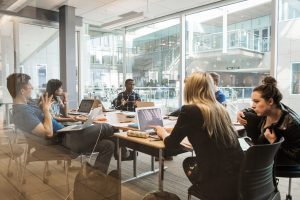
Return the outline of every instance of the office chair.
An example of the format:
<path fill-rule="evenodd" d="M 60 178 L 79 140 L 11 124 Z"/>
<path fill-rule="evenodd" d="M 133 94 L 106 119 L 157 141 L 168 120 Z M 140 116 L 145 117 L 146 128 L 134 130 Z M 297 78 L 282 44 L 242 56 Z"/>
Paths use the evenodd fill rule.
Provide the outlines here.
<path fill-rule="evenodd" d="M 278 190 L 277 191 L 277 186 L 273 171 L 274 158 L 280 146 L 285 139 L 281 138 L 280 141 L 272 144 L 256 145 L 251 146 L 246 152 L 240 167 L 239 184 L 237 191 L 239 194 L 239 199 L 246 200 L 280 200 L 280 194 Z M 202 200 L 209 199 L 209 197 L 205 197 L 203 192 L 201 190 L 197 185 L 192 185 L 188 190 L 188 199 L 190 200 L 192 195 Z"/>
<path fill-rule="evenodd" d="M 45 162 L 43 173 L 43 182 L 48 185 L 49 181 L 49 177 L 51 174 L 49 170 L 49 161 L 63 161 L 64 165 L 64 169 L 66 177 L 66 182 L 68 194 L 70 190 L 69 183 L 69 167 L 72 159 L 76 158 L 77 155 L 73 154 L 67 149 L 60 145 L 51 144 L 51 142 L 40 136 L 34 135 L 18 129 L 16 131 L 18 135 L 22 135 L 26 138 L 27 144 L 25 148 L 25 152 L 20 183 L 22 184 L 26 183 L 26 179 L 24 177 L 26 170 L 26 166 L 31 162 L 40 161 Z"/>
<path fill-rule="evenodd" d="M 276 165 L 275 168 L 275 176 L 278 177 L 282 177 L 289 178 L 288 193 L 286 196 L 286 200 L 292 200 L 291 190 L 292 178 L 299 178 L 300 176 L 300 165 Z"/>

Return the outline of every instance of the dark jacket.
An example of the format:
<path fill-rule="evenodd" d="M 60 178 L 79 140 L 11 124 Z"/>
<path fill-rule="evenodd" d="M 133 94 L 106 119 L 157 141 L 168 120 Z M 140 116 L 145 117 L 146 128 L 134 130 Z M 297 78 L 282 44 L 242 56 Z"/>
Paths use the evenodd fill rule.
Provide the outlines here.
<path fill-rule="evenodd" d="M 194 105 L 186 105 L 181 108 L 181 111 L 176 124 L 170 136 L 166 137 L 164 141 L 166 148 L 166 150 L 176 148 L 185 137 L 187 137 L 191 143 L 195 152 L 198 169 L 198 174 L 196 182 L 210 199 L 236 199 L 236 193 L 238 185 L 238 175 L 240 165 L 243 155 L 241 148 L 236 137 L 236 144 L 229 147 L 229 146 L 217 142 L 214 136 L 209 136 L 207 129 L 203 127 L 204 121 L 203 115 L 198 107 Z M 218 188 L 218 192 L 216 192 L 216 188 Z"/>
<path fill-rule="evenodd" d="M 291 108 L 281 103 L 280 108 L 282 112 L 280 119 L 275 123 L 268 127 L 274 131 L 276 135 L 278 140 L 283 136 L 285 140 L 282 145 L 277 155 L 284 156 L 290 160 L 295 162 L 300 163 L 300 118 L 298 114 L 294 112 Z M 249 108 L 250 109 L 244 109 L 243 111 L 245 115 L 245 119 L 247 120 L 247 125 L 245 126 L 248 136 L 251 137 L 254 143 L 261 144 L 265 144 L 270 142 L 265 138 L 264 133 L 267 128 L 263 128 L 266 121 L 266 117 L 260 117 L 256 115 L 253 109 Z M 280 164 L 282 158 L 276 161 Z"/>

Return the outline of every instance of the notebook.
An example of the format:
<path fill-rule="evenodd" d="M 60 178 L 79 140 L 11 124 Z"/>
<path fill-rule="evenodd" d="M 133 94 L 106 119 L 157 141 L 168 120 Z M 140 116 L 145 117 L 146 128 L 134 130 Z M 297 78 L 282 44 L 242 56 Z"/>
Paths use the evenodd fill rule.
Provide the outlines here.
<path fill-rule="evenodd" d="M 90 113 L 91 109 L 93 105 L 94 101 L 93 99 L 83 99 L 80 104 L 79 107 L 80 108 L 76 111 L 73 111 L 69 112 L 69 114 L 74 115 L 88 115 L 86 114 Z"/>
<path fill-rule="evenodd" d="M 136 101 L 136 104 L 137 108 L 148 107 L 154 107 L 154 102 L 150 102 Z"/>
<path fill-rule="evenodd" d="M 144 131 L 151 133 L 155 133 L 154 129 L 150 127 L 153 126 L 163 126 L 163 120 L 162 116 L 161 109 L 156 107 L 146 107 L 144 108 L 136 108 L 136 112 L 138 128 L 139 130 Z"/>
<path fill-rule="evenodd" d="M 94 118 L 101 112 L 101 109 L 100 108 L 96 108 L 94 109 L 88 114 L 88 118 L 87 119 L 83 124 L 77 125 L 71 125 L 63 128 L 57 131 L 58 132 L 62 132 L 75 131 L 82 130 L 92 125 L 93 123 Z"/>

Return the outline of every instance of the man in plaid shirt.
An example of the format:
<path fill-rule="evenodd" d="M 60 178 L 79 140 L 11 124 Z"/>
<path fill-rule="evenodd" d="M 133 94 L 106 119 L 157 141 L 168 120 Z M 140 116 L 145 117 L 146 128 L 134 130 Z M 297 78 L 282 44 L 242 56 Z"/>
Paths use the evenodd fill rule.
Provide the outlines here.
<path fill-rule="evenodd" d="M 134 80 L 132 79 L 127 79 L 125 82 L 125 84 L 126 90 L 118 94 L 117 101 L 116 109 L 126 111 L 130 111 L 134 112 L 136 107 L 136 101 L 141 101 L 139 94 L 133 91 L 134 87 Z"/>

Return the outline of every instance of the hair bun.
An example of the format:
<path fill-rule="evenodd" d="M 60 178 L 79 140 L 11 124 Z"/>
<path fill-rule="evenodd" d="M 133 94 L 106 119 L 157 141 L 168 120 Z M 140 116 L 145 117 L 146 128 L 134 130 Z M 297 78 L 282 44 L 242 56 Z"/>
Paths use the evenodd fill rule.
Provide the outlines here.
<path fill-rule="evenodd" d="M 262 81 L 263 84 L 266 85 L 270 85 L 276 87 L 277 86 L 277 82 L 276 79 L 271 76 L 266 76 Z"/>

